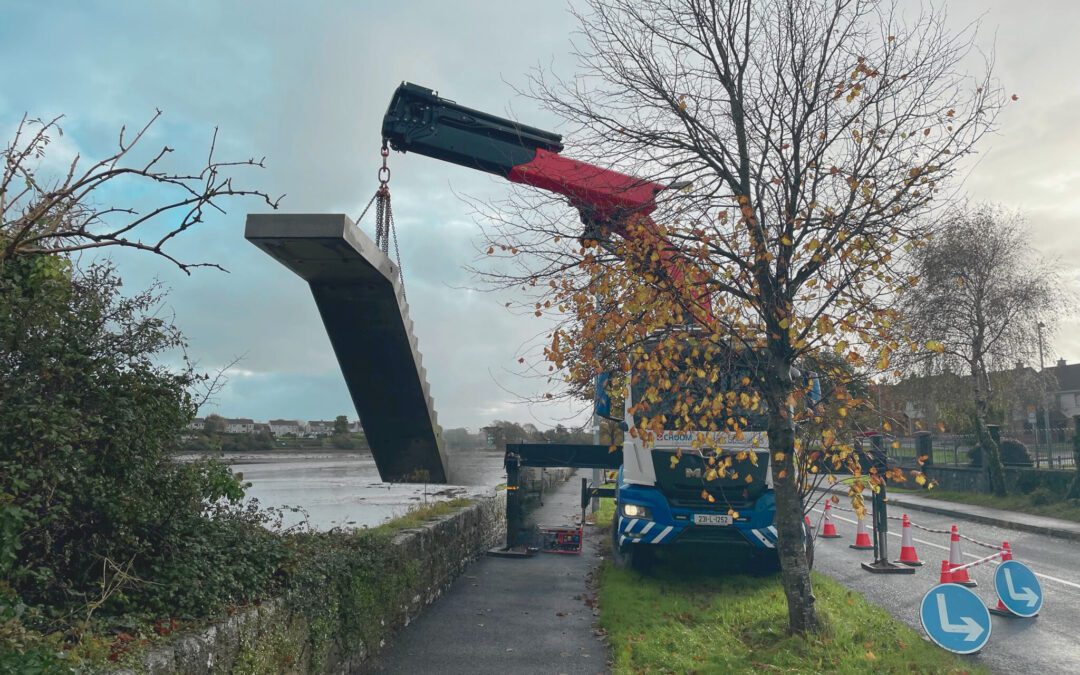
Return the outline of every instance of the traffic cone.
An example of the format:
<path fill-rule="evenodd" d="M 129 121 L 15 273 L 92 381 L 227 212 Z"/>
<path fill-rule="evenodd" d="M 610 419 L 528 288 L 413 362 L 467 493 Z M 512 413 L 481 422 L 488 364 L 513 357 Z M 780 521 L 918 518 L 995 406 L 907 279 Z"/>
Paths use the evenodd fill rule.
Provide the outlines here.
<path fill-rule="evenodd" d="M 966 569 L 956 569 L 963 564 L 960 546 L 960 539 L 957 525 L 953 525 L 951 529 L 949 562 L 952 575 L 952 582 L 956 583 L 969 587 L 973 587 L 977 586 L 977 582 L 969 577 Z"/>
<path fill-rule="evenodd" d="M 872 550 L 874 547 L 863 517 L 858 517 L 856 540 L 854 544 L 848 547 L 858 550 Z"/>
<path fill-rule="evenodd" d="M 1000 616 L 1012 618 L 1017 617 L 1017 615 L 1008 609 L 999 598 L 996 606 L 988 607 L 988 610 L 993 614 Z M 1008 542 L 1002 542 L 1002 554 L 1001 558 L 1002 562 L 1007 561 L 1012 559 L 1011 550 L 1010 546 Z"/>
<path fill-rule="evenodd" d="M 820 538 L 840 538 L 840 536 L 837 532 L 835 525 L 832 521 L 830 514 L 831 506 L 830 502 L 826 501 L 823 516 L 823 529 Z"/>
<path fill-rule="evenodd" d="M 940 584 L 953 583 L 953 578 L 949 561 L 943 559 L 941 566 L 940 578 L 939 582 Z"/>
<path fill-rule="evenodd" d="M 916 551 L 913 544 L 910 521 L 907 514 L 903 514 L 902 521 L 902 537 L 900 558 L 896 562 L 913 567 L 922 566 L 924 563 L 918 559 Z"/>

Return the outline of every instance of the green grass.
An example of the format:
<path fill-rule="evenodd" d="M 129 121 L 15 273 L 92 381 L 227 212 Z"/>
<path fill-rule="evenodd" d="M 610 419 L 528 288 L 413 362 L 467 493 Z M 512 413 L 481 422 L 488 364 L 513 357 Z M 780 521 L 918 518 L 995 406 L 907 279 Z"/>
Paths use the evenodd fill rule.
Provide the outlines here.
<path fill-rule="evenodd" d="M 613 673 L 738 673 L 763 672 L 810 673 L 986 673 L 990 672 L 941 650 L 877 607 L 870 605 L 862 596 L 815 572 L 814 585 L 819 614 L 827 625 L 820 635 L 809 639 L 786 635 L 787 612 L 779 577 L 715 576 L 688 577 L 669 570 L 645 577 L 635 572 L 617 569 L 606 561 L 601 569 L 599 589 L 600 622 L 613 649 Z"/>
<path fill-rule="evenodd" d="M 603 563 L 599 576 L 600 625 L 607 633 L 613 653 L 613 673 L 735 673 L 768 672 L 803 673 L 985 673 L 989 671 L 943 651 L 881 609 L 869 604 L 862 596 L 815 572 L 813 580 L 818 610 L 826 628 L 812 639 L 787 635 L 787 607 L 779 577 L 759 577 L 703 572 L 688 572 L 672 563 L 662 564 L 648 577 L 634 571 L 617 569 L 609 561 Z M 612 500 L 602 500 L 597 522 L 609 524 L 614 508 Z"/>
<path fill-rule="evenodd" d="M 421 527 L 426 523 L 437 518 L 447 515 L 473 503 L 471 499 L 463 498 L 456 498 L 448 501 L 439 501 L 413 508 L 403 515 L 393 519 L 373 529 L 379 530 L 396 531 Z"/>
<path fill-rule="evenodd" d="M 1005 497 L 998 497 L 991 494 L 948 491 L 938 489 L 926 490 L 915 490 L 896 488 L 890 486 L 887 491 L 952 502 L 982 506 L 1026 513 L 1034 515 L 1059 518 L 1080 523 L 1080 500 L 1064 500 L 1052 495 L 1050 503 L 1034 503 L 1040 499 L 1031 495 L 1009 495 Z"/>

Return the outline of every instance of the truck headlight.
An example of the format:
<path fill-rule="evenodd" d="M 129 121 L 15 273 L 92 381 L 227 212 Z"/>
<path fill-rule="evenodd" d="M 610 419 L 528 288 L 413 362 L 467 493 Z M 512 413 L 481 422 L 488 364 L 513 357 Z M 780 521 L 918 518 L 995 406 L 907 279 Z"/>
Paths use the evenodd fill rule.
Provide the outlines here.
<path fill-rule="evenodd" d="M 623 517 L 634 518 L 651 520 L 651 513 L 648 508 L 634 504 L 622 504 L 621 508 Z"/>

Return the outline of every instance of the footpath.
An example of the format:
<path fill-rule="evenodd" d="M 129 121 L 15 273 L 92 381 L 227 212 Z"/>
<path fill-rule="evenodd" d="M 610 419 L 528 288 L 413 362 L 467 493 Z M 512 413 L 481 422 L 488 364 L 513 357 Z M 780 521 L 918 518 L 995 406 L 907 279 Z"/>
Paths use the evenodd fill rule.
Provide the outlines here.
<path fill-rule="evenodd" d="M 938 515 L 950 516 L 984 524 L 1054 537 L 1080 541 L 1080 523 L 1072 521 L 974 505 L 941 500 L 902 493 L 890 493 L 886 487 L 888 505 L 908 508 Z M 846 490 L 833 488 L 833 492 L 846 494 Z"/>
<path fill-rule="evenodd" d="M 390 673 L 500 673 L 591 674 L 607 672 L 607 646 L 593 633 L 594 614 L 588 580 L 600 561 L 598 528 L 586 526 L 583 551 L 580 555 L 539 553 L 526 559 L 484 557 L 471 564 L 435 604 L 428 608 L 365 668 L 365 672 Z M 574 476 L 544 496 L 544 504 L 530 512 L 526 524 L 567 525 L 580 518 L 580 477 Z"/>

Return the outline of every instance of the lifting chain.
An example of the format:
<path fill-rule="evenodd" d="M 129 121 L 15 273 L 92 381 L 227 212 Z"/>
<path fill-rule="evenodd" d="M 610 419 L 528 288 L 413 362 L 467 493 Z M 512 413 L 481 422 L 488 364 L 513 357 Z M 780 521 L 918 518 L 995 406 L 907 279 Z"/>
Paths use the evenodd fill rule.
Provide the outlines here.
<path fill-rule="evenodd" d="M 378 189 L 359 217 L 356 222 L 360 222 L 374 203 L 376 207 L 375 242 L 380 251 L 389 256 L 389 245 L 392 238 L 402 293 L 402 297 L 406 299 L 402 265 L 392 210 L 390 190 L 389 191 L 390 170 L 387 164 L 389 149 L 385 138 L 380 151 L 382 162 L 377 175 L 379 183 Z"/>

